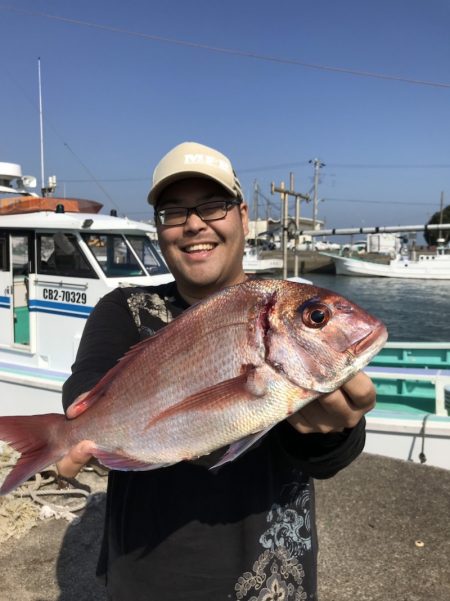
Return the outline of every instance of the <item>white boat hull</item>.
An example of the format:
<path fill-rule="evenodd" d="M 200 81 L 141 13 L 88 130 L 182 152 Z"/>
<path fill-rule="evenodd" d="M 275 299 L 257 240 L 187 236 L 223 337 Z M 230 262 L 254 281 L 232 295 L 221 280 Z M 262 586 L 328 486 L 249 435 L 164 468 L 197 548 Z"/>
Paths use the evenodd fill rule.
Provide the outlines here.
<path fill-rule="evenodd" d="M 367 415 L 366 437 L 365 452 L 418 463 L 422 463 L 444 469 L 450 470 L 450 418 L 440 417 L 431 415 L 425 420 L 423 416 L 415 418 L 380 410 L 375 410 Z"/>
<path fill-rule="evenodd" d="M 57 385 L 50 381 L 46 382 L 25 378 L 19 378 L 11 379 L 4 371 L 0 371 L 1 408 L 0 411 L 0 416 L 11 415 L 28 415 L 52 413 L 63 413 L 62 400 L 62 382 Z"/>
<path fill-rule="evenodd" d="M 255 255 L 251 255 L 245 254 L 243 261 L 243 266 L 244 272 L 249 274 L 266 273 L 273 273 L 281 270 L 283 266 L 283 262 L 281 259 L 273 258 L 263 258 Z"/>
<path fill-rule="evenodd" d="M 383 277 L 413 279 L 421 279 L 450 280 L 450 255 L 420 255 L 417 261 L 412 261 L 397 259 L 392 260 L 387 264 L 373 262 L 355 258 L 337 256 L 329 253 L 322 253 L 333 259 L 337 275 L 341 275 L 373 277 Z"/>

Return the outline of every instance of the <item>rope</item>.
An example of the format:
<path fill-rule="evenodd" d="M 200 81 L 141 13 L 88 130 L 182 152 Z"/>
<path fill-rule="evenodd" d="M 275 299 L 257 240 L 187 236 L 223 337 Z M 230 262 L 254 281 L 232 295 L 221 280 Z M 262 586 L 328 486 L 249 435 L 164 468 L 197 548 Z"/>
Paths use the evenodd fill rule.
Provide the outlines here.
<path fill-rule="evenodd" d="M 6 496 L 0 499 L 0 543 L 12 538 L 21 538 L 41 520 L 50 519 L 64 519 L 70 522 L 79 519 L 77 513 L 85 508 L 91 497 L 92 491 L 91 487 L 75 479 L 66 479 L 59 476 L 56 471 L 46 470 L 41 473 L 37 473 L 33 479 L 26 482 Z M 19 454 L 9 448 L 0 448 L 0 483 L 3 479 L 3 475 L 13 467 Z M 94 471 L 99 476 L 104 476 L 108 472 L 90 468 L 85 468 L 81 473 Z M 57 497 L 62 502 L 56 502 Z"/>

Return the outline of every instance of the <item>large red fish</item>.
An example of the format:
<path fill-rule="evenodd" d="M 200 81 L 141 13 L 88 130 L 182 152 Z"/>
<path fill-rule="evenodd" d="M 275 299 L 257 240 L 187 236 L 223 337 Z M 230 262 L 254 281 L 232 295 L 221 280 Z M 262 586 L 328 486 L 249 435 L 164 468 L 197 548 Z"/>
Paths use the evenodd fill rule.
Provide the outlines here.
<path fill-rule="evenodd" d="M 152 337 L 135 346 L 103 378 L 83 400 L 74 402 L 68 409 L 66 416 L 54 414 L 0 418 L 0 439 L 10 443 L 22 455 L 0 490 L 0 494 L 6 494 L 37 472 L 58 460 L 77 442 L 84 439 L 93 441 L 92 452 L 105 466 L 121 470 L 143 470 L 157 468 L 205 455 L 216 449 L 230 445 L 227 452 L 217 465 L 235 458 L 250 446 L 271 427 L 320 395 L 335 390 L 369 362 L 387 340 L 387 331 L 382 323 L 351 302 L 332 292 L 312 286 L 280 280 L 250 280 L 239 285 L 227 288 L 192 307 Z"/>

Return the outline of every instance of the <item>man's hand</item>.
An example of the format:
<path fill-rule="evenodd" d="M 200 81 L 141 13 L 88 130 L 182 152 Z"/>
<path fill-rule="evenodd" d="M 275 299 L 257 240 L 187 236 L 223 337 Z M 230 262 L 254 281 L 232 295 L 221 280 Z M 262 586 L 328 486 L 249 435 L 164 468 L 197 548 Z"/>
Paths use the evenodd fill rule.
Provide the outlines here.
<path fill-rule="evenodd" d="M 375 388 L 369 377 L 362 372 L 358 372 L 352 379 L 347 382 L 338 390 L 320 397 L 311 402 L 286 420 L 300 433 L 322 433 L 339 432 L 346 428 L 352 428 L 356 426 L 364 415 L 375 407 L 376 395 Z"/>
<path fill-rule="evenodd" d="M 91 441 L 85 440 L 72 447 L 66 455 L 56 463 L 57 471 L 60 476 L 68 479 L 75 478 L 82 468 L 91 460 L 92 456 L 91 452 L 93 444 Z"/>
<path fill-rule="evenodd" d="M 91 450 L 93 442 L 86 440 L 80 442 L 69 450 L 69 452 L 56 463 L 58 474 L 64 478 L 70 479 L 75 478 L 83 467 L 91 460 L 92 456 Z M 88 395 L 90 391 L 88 391 L 76 397 L 75 401 L 80 401 Z"/>

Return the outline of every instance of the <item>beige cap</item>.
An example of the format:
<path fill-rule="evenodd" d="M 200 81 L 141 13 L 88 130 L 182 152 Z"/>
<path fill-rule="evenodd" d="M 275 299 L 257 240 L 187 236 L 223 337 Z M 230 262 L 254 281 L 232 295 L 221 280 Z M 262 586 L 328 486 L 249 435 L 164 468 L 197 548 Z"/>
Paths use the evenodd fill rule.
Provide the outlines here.
<path fill-rule="evenodd" d="M 236 198 L 243 198 L 241 186 L 230 161 L 225 155 L 210 147 L 194 142 L 185 142 L 176 146 L 163 157 L 154 170 L 152 186 L 148 196 L 148 202 L 154 206 L 164 188 L 175 181 L 191 177 L 206 177 L 216 181 L 232 194 Z"/>

